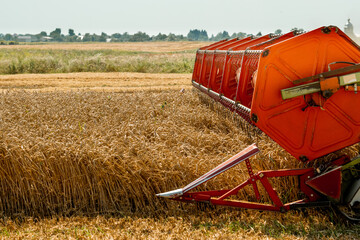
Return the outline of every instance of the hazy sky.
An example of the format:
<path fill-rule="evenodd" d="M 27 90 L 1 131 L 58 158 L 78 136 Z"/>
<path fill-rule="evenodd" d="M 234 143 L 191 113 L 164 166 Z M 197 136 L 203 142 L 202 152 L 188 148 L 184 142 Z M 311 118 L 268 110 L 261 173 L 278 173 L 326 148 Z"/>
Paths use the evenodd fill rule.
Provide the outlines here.
<path fill-rule="evenodd" d="M 238 0 L 124 0 L 103 0 L 99 1 L 83 0 L 0 0 L 0 33 L 30 33 L 34 34 L 44 30 L 48 33 L 56 28 L 61 28 L 63 33 L 67 33 L 69 28 L 75 29 L 75 33 L 98 33 L 105 32 L 109 34 L 126 32 L 133 33 L 140 31 L 153 35 L 160 32 L 164 33 L 187 34 L 190 29 L 206 29 L 210 35 L 225 30 L 230 33 L 237 32 L 256 33 L 260 31 L 264 34 L 272 32 L 280 28 L 285 32 L 294 27 L 302 28 L 309 30 L 325 25 L 338 25 L 342 30 L 347 18 L 351 18 L 356 33 L 360 34 L 360 0 Z"/>

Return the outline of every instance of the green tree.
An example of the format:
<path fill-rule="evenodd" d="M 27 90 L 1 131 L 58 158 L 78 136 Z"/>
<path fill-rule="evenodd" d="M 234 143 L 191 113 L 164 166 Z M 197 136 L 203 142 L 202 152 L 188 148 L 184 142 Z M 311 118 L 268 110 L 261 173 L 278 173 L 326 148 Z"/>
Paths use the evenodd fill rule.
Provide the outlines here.
<path fill-rule="evenodd" d="M 256 37 L 261 37 L 262 35 L 261 31 L 260 33 L 259 31 L 256 35 Z"/>
<path fill-rule="evenodd" d="M 299 32 L 300 33 L 304 32 L 304 29 L 295 27 L 293 28 L 289 31 L 295 32 Z"/>
<path fill-rule="evenodd" d="M 112 41 L 120 41 L 121 40 L 121 36 L 123 36 L 119 33 L 115 33 L 111 35 Z"/>
<path fill-rule="evenodd" d="M 74 36 L 75 34 L 74 30 L 73 29 L 69 29 L 68 32 L 69 36 Z"/>
<path fill-rule="evenodd" d="M 132 36 L 126 32 L 123 34 L 122 34 L 121 38 L 120 38 L 122 42 L 126 42 L 130 41 L 130 39 Z"/>
<path fill-rule="evenodd" d="M 60 28 L 56 28 L 54 31 L 50 32 L 50 37 L 51 37 L 56 41 L 63 41 L 63 38 L 61 34 L 61 30 Z"/>
<path fill-rule="evenodd" d="M 165 41 L 166 40 L 168 36 L 165 34 L 160 33 L 157 35 L 152 37 L 152 40 L 155 41 Z"/>
<path fill-rule="evenodd" d="M 92 42 L 96 42 L 100 41 L 100 36 L 95 34 L 95 33 L 91 35 L 91 40 Z"/>
<path fill-rule="evenodd" d="M 208 36 L 207 31 L 205 30 L 201 30 L 200 32 L 200 36 L 199 40 L 203 41 L 207 41 L 209 39 Z"/>
<path fill-rule="evenodd" d="M 230 36 L 228 32 L 226 31 L 222 31 L 224 32 L 219 32 L 216 36 L 209 40 L 215 41 L 219 41 L 225 39 L 230 38 Z"/>
<path fill-rule="evenodd" d="M 176 41 L 176 37 L 175 34 L 170 33 L 167 38 L 167 41 Z"/>
<path fill-rule="evenodd" d="M 9 34 L 7 34 L 4 36 L 4 40 L 9 41 L 13 41 L 13 39 L 14 39 L 12 35 L 8 33 Z"/>
<path fill-rule="evenodd" d="M 35 36 L 37 39 L 37 41 L 43 41 L 44 39 L 42 38 L 47 36 L 47 33 L 44 31 L 43 31 L 38 34 L 32 36 Z"/>
<path fill-rule="evenodd" d="M 230 38 L 230 36 L 228 32 L 227 31 L 223 31 L 222 35 L 224 39 L 226 38 Z"/>
<path fill-rule="evenodd" d="M 143 32 L 140 32 L 140 31 L 134 34 L 134 35 L 130 37 L 129 41 L 134 42 L 140 42 L 149 41 L 151 40 L 150 36 Z"/>
<path fill-rule="evenodd" d="M 282 30 L 281 29 L 277 29 L 277 31 L 276 29 L 274 33 L 277 34 L 282 34 Z"/>
<path fill-rule="evenodd" d="M 176 40 L 180 41 L 184 41 L 188 39 L 187 38 L 181 34 L 180 35 L 176 35 Z"/>
<path fill-rule="evenodd" d="M 53 35 L 61 35 L 61 29 L 60 28 L 56 28 L 54 31 L 50 32 L 50 36 Z"/>
<path fill-rule="evenodd" d="M 193 29 L 195 30 L 190 30 L 188 34 L 187 33 L 187 38 L 191 41 L 197 41 L 199 39 L 200 31 L 197 29 Z"/>
<path fill-rule="evenodd" d="M 102 42 L 106 42 L 106 40 L 108 37 L 108 35 L 106 33 L 102 32 L 99 38 L 99 41 Z"/>
<path fill-rule="evenodd" d="M 91 37 L 92 36 L 88 33 L 87 32 L 84 36 L 82 41 L 84 42 L 88 42 L 92 40 Z"/>
<path fill-rule="evenodd" d="M 187 33 L 187 38 L 191 41 L 207 41 L 209 39 L 208 36 L 207 32 L 206 30 L 202 30 L 194 29 L 195 30 L 190 30 L 188 34 Z"/>
<path fill-rule="evenodd" d="M 247 34 L 243 32 L 238 32 L 240 33 L 233 33 L 231 36 L 231 38 L 245 38 Z"/>
<path fill-rule="evenodd" d="M 75 35 L 71 36 L 70 35 L 65 37 L 67 42 L 74 42 L 78 41 L 78 36 Z"/>

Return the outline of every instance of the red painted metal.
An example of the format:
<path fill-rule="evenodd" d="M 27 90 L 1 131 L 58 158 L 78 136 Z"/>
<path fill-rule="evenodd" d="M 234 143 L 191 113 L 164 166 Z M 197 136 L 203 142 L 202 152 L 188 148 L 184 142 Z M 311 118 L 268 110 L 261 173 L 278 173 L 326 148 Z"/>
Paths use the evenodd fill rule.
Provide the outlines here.
<path fill-rule="evenodd" d="M 250 178 L 250 179 L 252 182 L 253 189 L 255 193 L 257 199 L 260 200 L 260 194 L 258 189 L 257 184 L 255 180 L 256 180 L 254 176 L 254 175 L 249 159 L 246 159 L 245 161 L 247 168 Z"/>
<path fill-rule="evenodd" d="M 259 59 L 258 70 L 251 108 L 251 113 L 257 116 L 256 126 L 258 127 L 278 143 L 286 150 L 298 159 L 307 160 L 312 160 L 358 142 L 360 129 L 360 111 L 355 110 L 360 104 L 360 95 L 348 92 L 343 88 L 336 92 L 328 99 L 323 98 L 321 94 L 315 93 L 305 98 L 301 96 L 291 99 L 283 100 L 280 93 L 281 89 L 293 87 L 296 80 L 328 71 L 328 65 L 333 62 L 342 61 L 356 63 L 360 63 L 360 49 L 339 29 L 335 27 L 321 28 L 299 35 L 280 43 L 268 47 L 263 50 L 268 52 Z M 308 106 L 311 99 L 320 104 L 313 106 Z M 343 64 L 336 64 L 338 69 L 349 65 Z"/>
<path fill-rule="evenodd" d="M 245 160 L 259 152 L 259 151 L 255 144 L 252 144 L 252 145 L 243 150 L 215 168 L 205 174 L 189 184 L 183 188 L 183 192 L 185 193 L 198 186 L 204 183 L 225 171 L 233 167 L 239 163 Z"/>
<path fill-rule="evenodd" d="M 277 192 L 273 188 L 268 178 L 280 177 L 295 176 L 300 178 L 302 183 L 313 177 L 314 173 L 314 168 L 300 169 L 292 169 L 276 170 L 262 171 L 254 174 L 249 170 L 250 178 L 232 189 L 224 190 L 219 190 L 196 192 L 188 192 L 193 188 L 200 185 L 219 172 L 221 172 L 224 166 L 228 165 L 239 157 L 234 157 L 230 159 L 188 185 L 182 189 L 182 194 L 177 196 L 169 196 L 174 200 L 185 202 L 205 202 L 217 205 L 230 206 L 242 208 L 247 208 L 274 211 L 281 211 L 283 212 L 288 210 L 292 207 L 318 200 L 320 197 L 316 192 L 312 192 L 311 188 L 307 186 L 304 188 L 299 187 L 304 191 L 306 198 L 289 203 L 283 203 L 279 197 Z M 257 202 L 237 201 L 239 200 L 229 199 L 229 197 L 234 196 L 245 187 L 254 184 L 262 184 L 262 185 L 272 201 L 272 204 L 268 204 Z M 248 162 L 248 169 L 251 169 L 250 163 Z M 244 153 L 238 154 L 244 157 Z M 254 187 L 255 195 L 256 191 Z M 247 150 L 249 153 L 249 148 Z"/>
<path fill-rule="evenodd" d="M 299 183 L 300 191 L 304 193 L 311 202 L 314 202 L 320 199 L 321 197 L 321 195 L 316 191 L 312 188 L 305 184 L 305 182 L 315 176 L 315 169 L 311 169 L 313 170 L 307 172 L 299 177 Z"/>
<path fill-rule="evenodd" d="M 183 188 L 163 193 L 157 194 L 157 196 L 172 198 L 183 195 L 198 186 L 206 182 L 227 170 L 235 166 L 241 162 L 258 153 L 260 151 L 259 150 L 254 143 L 248 147 L 240 152 L 229 159 L 203 175 L 189 184 Z"/>
<path fill-rule="evenodd" d="M 299 200 L 289 203 L 283 203 L 280 199 L 277 193 L 273 188 L 268 179 L 274 177 L 297 176 L 302 176 L 308 174 L 309 172 L 313 172 L 314 168 L 309 168 L 307 169 L 277 170 L 271 171 L 263 171 L 259 172 L 239 185 L 232 189 L 226 190 L 205 191 L 201 192 L 189 192 L 185 193 L 181 196 L 176 197 L 172 199 L 175 200 L 185 202 L 205 202 L 210 203 L 215 205 L 219 205 L 253 209 L 273 211 L 288 211 L 292 205 L 309 202 L 308 198 Z M 237 201 L 239 200 L 227 199 L 231 196 L 235 195 L 246 186 L 253 184 L 253 182 L 258 182 L 262 184 L 269 196 L 273 203 L 274 204 L 266 204 L 257 202 Z"/>
<path fill-rule="evenodd" d="M 207 87 L 217 92 L 221 92 L 220 87 L 221 89 L 221 84 L 223 77 L 226 63 L 228 62 L 230 57 L 232 56 L 227 53 L 223 52 L 215 52 L 212 64 L 211 75 L 208 79 L 208 83 Z M 250 42 L 251 42 L 251 38 L 245 38 L 234 43 L 235 47 L 244 45 Z"/>
<path fill-rule="evenodd" d="M 338 166 L 341 166 L 349 162 L 350 162 L 350 157 L 346 155 L 342 156 L 332 161 L 331 164 Z"/>
<path fill-rule="evenodd" d="M 287 206 L 285 206 L 279 207 L 268 204 L 257 203 L 241 201 L 229 200 L 223 200 L 211 199 L 211 203 L 215 205 L 219 205 L 226 206 L 242 208 L 253 209 L 259 210 L 274 211 L 288 211 L 290 208 Z"/>
<path fill-rule="evenodd" d="M 188 192 L 193 188 L 202 184 L 209 177 L 220 172 L 223 167 L 238 158 L 235 157 L 232 158 L 220 165 L 182 189 L 182 194 L 170 196 L 170 199 L 185 202 L 201 202 L 216 205 L 263 210 L 285 212 L 293 208 L 316 206 L 331 206 L 326 197 L 331 197 L 332 199 L 339 200 L 341 192 L 341 166 L 336 165 L 348 162 L 348 156 L 343 156 L 330 163 L 327 167 L 333 167 L 334 169 L 321 174 L 316 175 L 316 169 L 312 168 L 300 169 L 291 169 L 273 170 L 261 171 L 254 174 L 249 171 L 250 177 L 239 185 L 231 189 L 194 192 Z M 275 190 L 269 180 L 270 178 L 289 177 L 289 176 L 298 177 L 300 185 L 299 189 L 305 194 L 305 198 L 287 203 L 283 203 Z M 254 184 L 262 184 L 272 203 L 252 202 L 237 200 L 233 198 L 243 189 L 247 186 Z M 246 161 L 249 169 L 251 169 L 250 162 Z M 255 195 L 256 191 L 254 187 Z"/>
<path fill-rule="evenodd" d="M 337 168 L 315 177 L 305 182 L 306 184 L 314 189 L 319 192 L 338 201 L 340 200 L 341 193 L 341 189 L 342 177 L 341 167 L 337 167 Z"/>
<path fill-rule="evenodd" d="M 330 98 L 324 98 L 321 93 L 313 93 L 305 97 L 301 96 L 285 100 L 281 96 L 281 90 L 301 84 L 298 80 L 328 71 L 329 64 L 336 62 L 343 62 L 360 63 L 360 48 L 337 27 L 331 26 L 329 27 L 322 27 L 306 33 L 299 34 L 294 31 L 281 36 L 267 35 L 252 39 L 233 39 L 215 46 L 198 50 L 194 68 L 193 81 L 213 91 L 250 109 L 254 124 L 278 143 L 291 154 L 298 159 L 304 161 L 312 160 L 358 142 L 360 129 L 360 111 L 356 111 L 354 106 L 360 105 L 360 95 L 341 87 Z M 349 66 L 343 63 L 332 64 L 332 70 L 340 69 Z M 231 108 L 231 104 L 225 103 L 227 107 Z M 246 114 L 242 114 L 247 118 Z"/>

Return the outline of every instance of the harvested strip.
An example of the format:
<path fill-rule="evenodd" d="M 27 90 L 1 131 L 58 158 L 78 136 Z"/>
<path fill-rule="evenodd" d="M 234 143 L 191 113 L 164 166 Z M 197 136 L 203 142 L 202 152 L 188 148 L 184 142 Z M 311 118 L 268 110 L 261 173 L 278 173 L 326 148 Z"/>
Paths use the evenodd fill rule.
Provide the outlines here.
<path fill-rule="evenodd" d="M 30 74 L 8 75 L 0 75 L 0 89 L 13 89 L 36 90 L 48 91 L 59 90 L 70 90 L 79 89 L 95 91 L 124 91 L 155 90 L 178 89 L 187 89 L 191 88 L 191 74 L 160 74 L 138 73 L 68 73 L 64 74 Z"/>

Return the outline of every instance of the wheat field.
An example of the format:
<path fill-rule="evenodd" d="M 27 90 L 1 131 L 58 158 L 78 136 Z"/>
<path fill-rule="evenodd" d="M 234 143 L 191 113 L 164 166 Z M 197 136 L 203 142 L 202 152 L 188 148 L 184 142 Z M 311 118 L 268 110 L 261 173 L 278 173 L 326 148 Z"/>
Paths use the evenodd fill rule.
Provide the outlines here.
<path fill-rule="evenodd" d="M 163 211 L 168 203 L 155 197 L 156 193 L 180 187 L 218 164 L 250 144 L 254 139 L 243 134 L 240 128 L 227 119 L 206 108 L 192 91 L 181 92 L 177 91 L 142 91 L 127 93 L 75 91 L 65 92 L 45 92 L 9 91 L 3 93 L 0 101 L 2 106 L 1 117 L 1 140 L 0 144 L 1 160 L 1 196 L 0 211 L 7 215 L 17 214 L 23 212 L 27 215 L 44 216 L 61 214 L 68 216 L 75 212 L 83 214 L 118 212 L 139 212 L 148 214 Z M 270 151 L 263 153 L 272 157 L 277 164 L 271 166 L 260 157 L 255 157 L 254 164 L 262 167 L 283 168 L 291 165 L 292 160 L 290 155 L 288 163 L 280 158 L 282 150 L 269 146 Z M 244 167 L 238 175 L 227 174 L 225 178 L 216 181 L 208 187 L 226 187 L 231 182 L 237 183 L 246 177 L 246 172 Z M 269 142 L 260 142 L 265 150 Z"/>
<path fill-rule="evenodd" d="M 254 142 L 259 146 L 261 153 L 251 159 L 254 170 L 295 168 L 304 166 L 269 138 L 261 134 L 222 107 L 197 93 L 186 80 L 190 75 L 173 74 L 100 73 L 17 75 L 1 76 L 0 81 L 3 89 L 0 95 L 0 211 L 4 217 L 0 232 L 2 237 L 35 238 L 93 237 L 126 239 L 151 238 L 161 239 L 176 238 L 208 238 L 217 239 L 243 237 L 256 239 L 262 237 L 302 238 L 308 235 L 315 237 L 357 236 L 360 231 L 357 227 L 349 228 L 330 211 L 289 212 L 285 214 L 240 210 L 222 208 L 199 210 L 193 205 L 186 205 L 155 197 L 156 193 L 172 190 L 183 186 Z M 198 190 L 233 187 L 248 177 L 245 163 L 223 174 Z M 297 200 L 296 180 L 290 178 L 272 182 L 279 191 L 284 201 Z M 251 189 L 247 189 L 238 195 L 244 200 L 256 200 Z M 353 146 L 329 157 L 346 153 L 353 156 L 359 151 L 359 146 Z M 270 202 L 265 194 L 262 202 Z M 340 222 L 333 226 L 333 220 Z"/>

